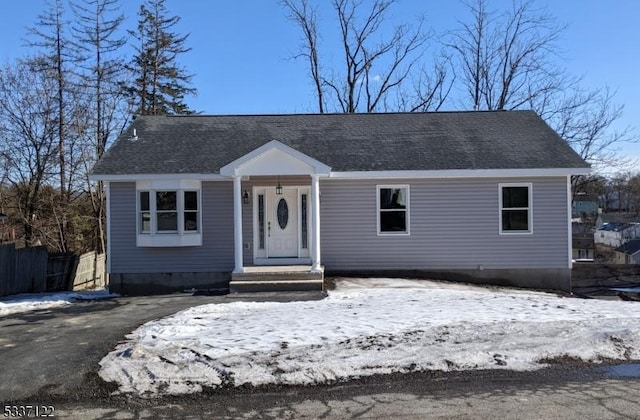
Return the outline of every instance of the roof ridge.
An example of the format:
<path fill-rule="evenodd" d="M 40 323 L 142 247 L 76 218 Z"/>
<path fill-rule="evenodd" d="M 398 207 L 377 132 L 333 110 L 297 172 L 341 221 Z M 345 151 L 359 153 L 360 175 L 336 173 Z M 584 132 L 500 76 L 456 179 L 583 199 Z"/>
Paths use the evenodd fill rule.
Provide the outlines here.
<path fill-rule="evenodd" d="M 369 116 L 392 115 L 423 115 L 427 114 L 431 115 L 440 114 L 490 114 L 535 113 L 535 111 L 530 109 L 515 109 L 513 110 L 455 110 L 435 111 L 413 112 L 406 111 L 388 112 L 368 112 L 346 113 L 335 112 L 333 113 L 267 113 L 245 114 L 188 114 L 156 115 L 135 115 L 134 119 L 143 118 L 205 118 L 228 117 L 278 117 L 311 116 L 315 117 L 334 116 Z"/>

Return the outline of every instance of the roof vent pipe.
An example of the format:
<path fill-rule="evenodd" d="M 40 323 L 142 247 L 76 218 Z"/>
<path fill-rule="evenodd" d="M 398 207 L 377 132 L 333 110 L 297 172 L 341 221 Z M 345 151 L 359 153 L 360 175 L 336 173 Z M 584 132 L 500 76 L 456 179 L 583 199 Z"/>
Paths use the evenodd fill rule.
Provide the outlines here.
<path fill-rule="evenodd" d="M 135 141 L 138 140 L 137 131 L 134 127 L 133 132 L 133 133 L 131 137 L 130 138 L 131 141 Z"/>

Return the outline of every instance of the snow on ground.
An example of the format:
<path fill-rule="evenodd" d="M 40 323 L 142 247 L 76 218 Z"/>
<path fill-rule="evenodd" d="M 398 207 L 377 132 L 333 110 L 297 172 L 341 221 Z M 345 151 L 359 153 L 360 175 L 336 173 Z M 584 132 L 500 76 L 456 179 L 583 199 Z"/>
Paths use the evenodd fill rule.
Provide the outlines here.
<path fill-rule="evenodd" d="M 176 394 L 199 392 L 205 387 L 276 384 L 315 384 L 367 375 L 420 370 L 454 370 L 499 368 L 529 370 L 540 368 L 547 359 L 565 356 L 591 361 L 610 359 L 640 359 L 640 302 L 587 300 L 563 297 L 547 293 L 420 281 L 385 279 L 342 279 L 325 300 L 283 303 L 235 302 L 194 307 L 166 318 L 147 323 L 133 332 L 101 361 L 100 375 L 104 380 L 118 382 L 120 392 L 133 392 L 141 395 Z"/>
<path fill-rule="evenodd" d="M 105 289 L 92 290 L 79 292 L 68 292 L 46 293 L 13 295 L 5 298 L 0 298 L 0 317 L 12 314 L 47 309 L 69 305 L 75 302 L 85 300 L 93 300 L 110 299 L 119 295 L 111 294 Z"/>

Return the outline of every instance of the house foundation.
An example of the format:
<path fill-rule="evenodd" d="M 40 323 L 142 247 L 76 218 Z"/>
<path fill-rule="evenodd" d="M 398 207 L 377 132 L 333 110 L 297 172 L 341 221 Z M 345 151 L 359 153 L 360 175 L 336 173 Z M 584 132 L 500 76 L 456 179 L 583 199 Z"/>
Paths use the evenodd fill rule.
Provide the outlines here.
<path fill-rule="evenodd" d="M 110 292 L 128 296 L 166 294 L 190 290 L 219 291 L 226 292 L 229 288 L 229 283 L 231 278 L 230 273 L 216 272 L 175 272 L 173 273 L 111 273 L 109 276 L 109 290 Z"/>

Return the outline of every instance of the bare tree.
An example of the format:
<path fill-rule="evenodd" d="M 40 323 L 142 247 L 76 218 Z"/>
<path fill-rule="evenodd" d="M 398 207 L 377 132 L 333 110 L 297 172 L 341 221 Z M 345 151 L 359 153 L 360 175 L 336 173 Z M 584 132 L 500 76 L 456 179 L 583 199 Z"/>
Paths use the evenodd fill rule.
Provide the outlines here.
<path fill-rule="evenodd" d="M 34 40 L 29 42 L 29 46 L 41 48 L 43 54 L 31 61 L 33 65 L 37 65 L 41 71 L 55 73 L 57 85 L 55 90 L 58 108 L 57 117 L 59 165 L 60 187 L 61 195 L 65 196 L 65 188 L 67 184 L 65 158 L 65 137 L 66 121 L 65 94 L 67 82 L 66 60 L 68 56 L 66 50 L 65 28 L 68 22 L 64 20 L 64 8 L 62 0 L 54 0 L 53 4 L 47 1 L 48 10 L 38 16 L 38 20 L 35 26 L 29 30 Z"/>
<path fill-rule="evenodd" d="M 636 173 L 631 176 L 628 182 L 629 186 L 628 188 L 630 199 L 630 210 L 634 211 L 637 216 L 640 212 L 640 174 Z"/>
<path fill-rule="evenodd" d="M 622 211 L 628 211 L 631 203 L 630 194 L 630 180 L 632 176 L 630 172 L 624 171 L 616 174 L 611 178 L 610 184 L 614 194 L 614 198 L 615 210 Z"/>
<path fill-rule="evenodd" d="M 94 163 L 103 156 L 109 141 L 113 140 L 126 120 L 126 111 L 123 107 L 125 91 L 121 88 L 125 79 L 125 65 L 119 54 L 126 41 L 118 32 L 125 18 L 119 11 L 119 0 L 83 0 L 72 5 L 76 17 L 75 38 L 80 55 L 81 79 L 86 95 L 85 100 L 89 112 L 84 114 L 78 126 L 78 131 L 84 133 L 86 139 L 82 162 L 85 184 L 90 198 L 95 225 L 94 248 L 99 254 L 106 250 L 105 219 L 106 203 L 102 182 L 94 183 L 89 181 L 88 174 Z"/>
<path fill-rule="evenodd" d="M 528 105 L 547 93 L 566 87 L 565 73 L 551 62 L 551 58 L 557 56 L 559 50 L 557 42 L 563 29 L 545 9 L 534 8 L 532 1 L 514 2 L 511 10 L 501 14 L 490 11 L 486 0 L 476 0 L 464 3 L 471 15 L 471 23 L 459 22 L 461 28 L 453 33 L 448 44 L 454 52 L 460 69 L 459 79 L 465 87 L 469 100 L 474 110 L 486 109 L 491 110 L 516 109 Z"/>
<path fill-rule="evenodd" d="M 564 29 L 545 9 L 536 8 L 533 1 L 522 0 L 514 2 L 512 9 L 501 14 L 488 10 L 488 2 L 484 0 L 471 0 L 465 4 L 471 15 L 470 23 L 461 20 L 459 30 L 452 33 L 448 46 L 453 51 L 460 81 L 466 93 L 466 104 L 474 110 L 534 109 L 570 145 L 586 160 L 596 167 L 623 163 L 624 159 L 616 153 L 616 147 L 623 142 L 635 141 L 636 137 L 630 129 L 614 130 L 615 122 L 622 116 L 622 107 L 614 103 L 614 93 L 607 88 L 586 91 L 580 87 L 580 78 L 569 75 L 559 62 L 560 54 L 558 39 Z M 588 178 L 578 177 L 573 180 L 574 187 L 578 189 Z"/>
<path fill-rule="evenodd" d="M 119 12 L 120 0 L 83 0 L 72 5 L 76 19 L 76 25 L 73 29 L 76 35 L 74 40 L 78 47 L 82 71 L 81 76 L 83 84 L 88 87 L 87 92 L 90 98 L 93 121 L 92 135 L 96 158 L 100 158 L 104 154 L 108 141 L 112 138 L 116 127 L 122 126 L 122 110 L 118 103 L 123 102 L 124 94 L 122 87 L 125 77 L 125 64 L 119 53 L 127 41 L 118 32 L 124 20 L 124 15 Z"/>
<path fill-rule="evenodd" d="M 31 213 L 33 219 L 23 217 L 28 238 L 34 235 L 31 231 L 38 230 L 38 235 L 50 249 L 66 252 L 86 249 L 84 242 L 88 242 L 95 236 L 102 237 L 91 248 L 104 249 L 104 234 L 94 235 L 84 213 L 91 214 L 88 197 L 94 197 L 94 216 L 98 218 L 98 231 L 104 230 L 101 223 L 104 213 L 104 197 L 89 184 L 90 195 L 84 194 L 88 182 L 86 176 L 94 161 L 103 154 L 109 139 L 113 138 L 122 98 L 117 74 L 122 68 L 122 63 L 114 56 L 124 42 L 113 38 L 123 18 L 118 16 L 111 20 L 109 13 L 118 8 L 115 0 L 80 0 L 74 4 L 76 31 L 72 32 L 69 18 L 64 7 L 67 3 L 62 0 L 49 0 L 46 8 L 30 31 L 27 45 L 31 47 L 34 55 L 23 60 L 20 70 L 26 73 L 23 77 L 46 82 L 49 89 L 38 92 L 26 91 L 24 96 L 35 104 L 45 101 L 38 95 L 47 95 L 56 107 L 49 107 L 47 126 L 54 142 L 55 165 L 47 158 L 47 177 L 29 176 L 30 182 L 12 182 L 14 197 L 26 197 L 21 191 L 25 189 L 38 196 L 30 201 L 39 207 L 27 206 L 24 199 L 20 200 L 24 214 Z M 31 173 L 28 159 L 16 160 L 15 153 L 8 153 L 16 173 Z M 19 170 L 18 165 L 27 165 Z"/>
<path fill-rule="evenodd" d="M 41 212 L 43 201 L 42 192 L 46 185 L 56 174 L 56 163 L 59 156 L 57 146 L 57 98 L 49 93 L 56 90 L 57 82 L 54 75 L 34 70 L 28 63 L 19 63 L 13 66 L 7 65 L 0 73 L 0 138 L 5 147 L 2 153 L 6 180 L 11 185 L 15 199 L 11 201 L 13 215 L 23 227 L 25 241 L 28 246 L 34 244 L 40 235 L 37 231 L 37 220 L 46 216 Z"/>
<path fill-rule="evenodd" d="M 319 113 L 325 113 L 324 92 L 324 86 L 320 70 L 320 65 L 318 53 L 317 9 L 311 7 L 308 0 L 301 0 L 297 2 L 294 0 L 283 0 L 282 3 L 290 12 L 289 18 L 300 27 L 303 34 L 303 39 L 300 56 L 304 57 L 308 60 L 310 75 L 314 85 L 318 106 Z"/>
<path fill-rule="evenodd" d="M 464 2 L 465 5 L 472 15 L 472 23 L 459 21 L 461 29 L 452 33 L 452 40 L 446 44 L 454 51 L 459 63 L 460 80 L 465 88 L 473 110 L 480 110 L 483 102 L 485 79 L 489 71 L 490 60 L 488 56 L 490 52 L 490 41 L 494 35 L 491 31 L 490 26 L 495 18 L 487 10 L 486 0 L 478 0 L 474 2 Z"/>
<path fill-rule="evenodd" d="M 40 15 L 34 27 L 29 30 L 30 36 L 28 46 L 35 48 L 37 53 L 30 61 L 30 71 L 44 72 L 48 77 L 54 77 L 56 84 L 55 88 L 50 91 L 55 94 L 57 106 L 55 115 L 56 123 L 56 135 L 58 159 L 58 186 L 60 193 L 56 208 L 59 224 L 59 250 L 67 251 L 67 219 L 68 207 L 72 194 L 72 186 L 77 168 L 77 162 L 74 157 L 80 151 L 75 143 L 76 135 L 70 130 L 70 122 L 74 117 L 74 113 L 79 109 L 74 106 L 76 102 L 78 84 L 73 80 L 74 72 L 70 70 L 76 63 L 77 52 L 74 48 L 74 44 L 69 40 L 69 22 L 66 17 L 63 0 L 49 0 L 47 4 L 47 9 Z"/>
<path fill-rule="evenodd" d="M 450 76 L 451 72 L 451 66 L 450 57 L 443 55 L 434 65 L 431 69 L 422 68 L 417 74 L 412 75 L 412 83 L 411 90 L 407 91 L 403 89 L 398 91 L 398 96 L 395 107 L 389 106 L 384 109 L 398 110 L 408 112 L 417 112 L 436 111 L 440 110 L 447 100 L 455 83 L 455 78 Z"/>
<path fill-rule="evenodd" d="M 614 168 L 620 169 L 633 166 L 634 161 L 625 155 L 620 153 L 620 146 L 625 143 L 633 143 L 638 141 L 638 137 L 631 127 L 616 128 L 616 123 L 622 116 L 624 106 L 614 103 L 614 97 L 615 93 L 608 88 L 585 91 L 576 86 L 572 86 L 563 91 L 558 91 L 547 94 L 544 103 L 535 103 L 530 107 L 537 111 L 554 130 L 585 160 L 590 163 L 595 171 L 599 171 Z M 572 187 L 574 194 L 590 182 L 591 176 L 573 176 L 572 181 Z"/>
<path fill-rule="evenodd" d="M 288 10 L 290 19 L 301 28 L 303 46 L 299 55 L 307 59 L 320 113 L 333 108 L 345 113 L 406 109 L 416 110 L 423 109 L 434 103 L 442 83 L 434 83 L 440 76 L 428 80 L 421 75 L 416 77 L 414 70 L 418 69 L 430 36 L 423 31 L 421 21 L 414 27 L 404 24 L 388 29 L 388 14 L 396 0 L 375 0 L 369 3 L 358 0 L 332 0 L 331 6 L 335 14 L 343 56 L 342 64 L 336 68 L 322 64 L 318 39 L 317 9 L 311 6 L 309 0 L 282 0 L 284 7 Z M 414 82 L 414 88 L 430 88 L 435 91 L 420 91 L 415 96 L 416 103 L 409 103 L 404 86 L 407 82 Z M 390 36 L 382 36 L 387 28 Z M 445 93 L 447 89 L 440 89 L 439 94 Z"/>
<path fill-rule="evenodd" d="M 603 185 L 601 194 L 600 195 L 599 205 L 605 213 L 608 212 L 614 200 L 614 192 L 612 187 L 611 189 L 611 180 L 608 178 L 603 176 L 602 179 L 603 179 L 602 184 Z"/>
<path fill-rule="evenodd" d="M 608 167 L 620 167 L 629 163 L 629 159 L 619 154 L 618 148 L 620 144 L 627 142 L 635 142 L 637 138 L 629 126 L 616 131 L 614 123 L 622 116 L 623 106 L 614 102 L 614 92 L 607 88 L 584 91 L 575 88 L 562 92 L 556 92 L 556 101 L 537 111 L 581 157 L 592 164 L 597 169 Z"/>

